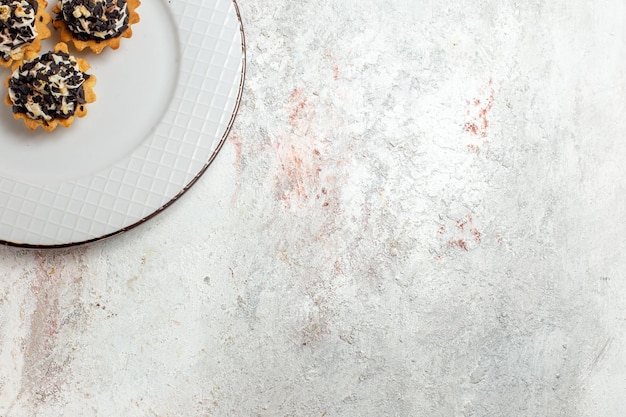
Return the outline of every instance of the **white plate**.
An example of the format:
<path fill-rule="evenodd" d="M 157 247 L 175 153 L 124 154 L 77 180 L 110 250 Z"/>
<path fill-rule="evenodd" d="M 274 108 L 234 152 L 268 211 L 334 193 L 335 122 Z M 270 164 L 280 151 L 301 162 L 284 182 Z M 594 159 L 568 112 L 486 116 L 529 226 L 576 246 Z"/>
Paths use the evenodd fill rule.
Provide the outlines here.
<path fill-rule="evenodd" d="M 120 50 L 106 50 L 100 55 L 71 52 L 88 60 L 92 67 L 89 72 L 97 78 L 96 102 L 88 105 L 88 114 L 67 129 L 60 127 L 51 133 L 40 130 L 29 132 L 21 120 L 14 120 L 9 106 L 0 107 L 0 242 L 18 246 L 57 247 L 83 243 L 114 235 L 145 221 L 172 203 L 198 179 L 215 157 L 231 127 L 240 102 L 245 72 L 245 44 L 240 16 L 235 0 L 143 0 L 138 10 L 141 21 L 133 27 L 133 38 L 122 40 Z M 52 48 L 59 35 L 53 28 L 53 38 L 43 43 L 42 52 Z M 2 81 L 11 73 L 8 69 L 0 72 Z"/>

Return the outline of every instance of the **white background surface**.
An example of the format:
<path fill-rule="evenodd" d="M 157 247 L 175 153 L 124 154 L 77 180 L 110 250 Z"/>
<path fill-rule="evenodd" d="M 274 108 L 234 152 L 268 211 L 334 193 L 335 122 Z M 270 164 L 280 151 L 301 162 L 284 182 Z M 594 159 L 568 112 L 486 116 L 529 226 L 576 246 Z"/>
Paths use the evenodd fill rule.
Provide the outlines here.
<path fill-rule="evenodd" d="M 626 92 L 625 3 L 616 0 L 596 1 L 328 1 L 240 0 L 248 47 L 248 71 L 242 107 L 229 141 L 207 173 L 180 201 L 145 225 L 114 239 L 73 249 L 40 252 L 0 247 L 0 415 L 7 416 L 504 416 L 621 416 L 626 406 L 626 294 L 624 249 Z"/>

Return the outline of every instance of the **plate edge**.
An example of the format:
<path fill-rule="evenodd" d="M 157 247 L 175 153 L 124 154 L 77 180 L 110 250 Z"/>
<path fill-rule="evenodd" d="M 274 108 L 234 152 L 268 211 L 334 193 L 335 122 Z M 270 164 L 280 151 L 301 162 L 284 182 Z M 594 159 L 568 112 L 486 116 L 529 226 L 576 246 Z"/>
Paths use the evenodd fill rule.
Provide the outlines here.
<path fill-rule="evenodd" d="M 226 128 L 217 146 L 205 164 L 191 180 L 174 196 L 167 202 L 148 215 L 140 219 L 134 223 L 111 233 L 82 241 L 72 242 L 57 244 L 33 244 L 7 241 L 0 239 L 0 245 L 23 249 L 60 249 L 81 246 L 101 241 L 121 234 L 137 227 L 158 215 L 177 201 L 202 177 L 214 160 L 226 141 L 231 131 L 238 113 L 243 93 L 246 75 L 246 68 L 247 62 L 245 33 L 242 19 L 239 7 L 236 0 L 231 0 L 233 4 L 238 21 L 241 38 L 242 58 L 242 68 L 239 86 L 234 108 Z"/>

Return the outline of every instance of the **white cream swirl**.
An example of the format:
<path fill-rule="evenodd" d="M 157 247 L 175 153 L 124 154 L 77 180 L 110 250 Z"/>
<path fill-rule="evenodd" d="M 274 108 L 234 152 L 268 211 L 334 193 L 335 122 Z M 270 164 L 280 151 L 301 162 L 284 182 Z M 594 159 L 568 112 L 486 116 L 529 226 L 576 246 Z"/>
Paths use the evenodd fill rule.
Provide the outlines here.
<path fill-rule="evenodd" d="M 0 0 L 0 57 L 7 61 L 20 52 L 22 47 L 33 42 L 36 38 L 38 34 L 36 30 L 35 22 L 38 4 L 37 1 L 21 0 Z"/>
<path fill-rule="evenodd" d="M 64 21 L 68 29 L 73 33 L 75 37 L 81 40 L 102 40 L 112 38 L 120 35 L 128 26 L 128 8 L 126 0 L 61 0 L 61 12 L 59 17 Z"/>
<path fill-rule="evenodd" d="M 74 115 L 77 106 L 85 103 L 83 84 L 90 76 L 81 71 L 74 57 L 62 52 L 49 52 L 31 61 L 26 61 L 17 69 L 13 73 L 9 80 L 8 87 L 9 96 L 13 104 L 13 111 L 17 113 L 23 113 L 34 119 L 49 121 L 53 119 L 66 119 Z"/>

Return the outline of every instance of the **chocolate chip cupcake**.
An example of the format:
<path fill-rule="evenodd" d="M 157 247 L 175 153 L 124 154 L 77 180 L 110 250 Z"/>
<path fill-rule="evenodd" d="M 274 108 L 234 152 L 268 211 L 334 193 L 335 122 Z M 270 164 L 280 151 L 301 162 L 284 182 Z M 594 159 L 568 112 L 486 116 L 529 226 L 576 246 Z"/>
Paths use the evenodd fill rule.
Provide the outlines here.
<path fill-rule="evenodd" d="M 90 66 L 85 60 L 71 56 L 65 43 L 58 43 L 53 51 L 48 52 L 40 56 L 33 52 L 28 52 L 23 63 L 14 65 L 14 73 L 6 79 L 5 84 L 8 90 L 8 94 L 5 98 L 5 103 L 12 107 L 14 118 L 23 120 L 26 125 L 31 131 L 40 126 L 47 131 L 53 131 L 58 125 L 69 127 L 73 122 L 75 117 L 83 117 L 87 113 L 86 104 L 95 101 L 95 94 L 93 90 L 96 80 L 94 76 L 86 73 Z"/>
<path fill-rule="evenodd" d="M 140 0 L 60 0 L 52 9 L 56 16 L 53 22 L 54 27 L 61 30 L 61 41 L 66 42 L 71 41 L 79 51 L 89 48 L 98 55 L 107 46 L 114 50 L 119 48 L 121 38 L 130 38 L 132 34 L 131 25 L 136 23 L 140 20 L 136 10 L 140 5 Z"/>
<path fill-rule="evenodd" d="M 46 11 L 47 4 L 46 0 L 0 0 L 0 66 L 9 67 L 13 62 L 22 60 L 25 54 L 30 51 L 37 52 L 41 49 L 40 41 L 51 36 L 51 33 L 47 26 L 51 22 L 51 17 Z"/>

